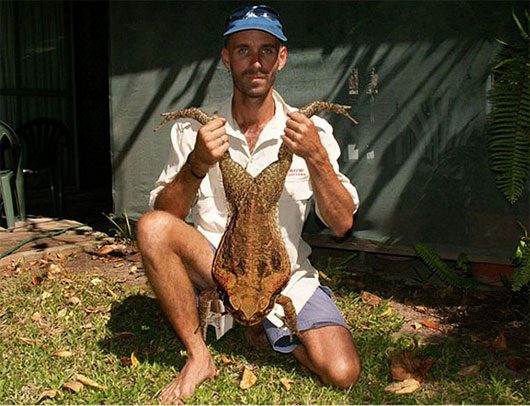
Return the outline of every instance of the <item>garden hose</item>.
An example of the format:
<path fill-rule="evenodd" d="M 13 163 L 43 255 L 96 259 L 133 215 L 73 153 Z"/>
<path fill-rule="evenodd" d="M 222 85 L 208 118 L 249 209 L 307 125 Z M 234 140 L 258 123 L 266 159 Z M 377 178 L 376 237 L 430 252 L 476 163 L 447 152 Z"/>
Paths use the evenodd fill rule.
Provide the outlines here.
<path fill-rule="evenodd" d="M 42 235 L 35 236 L 25 240 L 19 243 L 15 246 L 0 254 L 0 259 L 1 259 L 11 254 L 23 246 L 33 241 L 44 238 L 48 238 L 56 236 L 64 233 L 68 231 L 87 226 L 87 224 L 80 224 L 78 225 L 69 227 L 49 233 Z"/>

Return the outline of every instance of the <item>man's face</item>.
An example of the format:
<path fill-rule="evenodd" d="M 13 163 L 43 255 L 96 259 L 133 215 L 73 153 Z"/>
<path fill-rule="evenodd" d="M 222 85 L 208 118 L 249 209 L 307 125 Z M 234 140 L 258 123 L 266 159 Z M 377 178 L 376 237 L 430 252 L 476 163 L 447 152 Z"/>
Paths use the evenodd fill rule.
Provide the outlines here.
<path fill-rule="evenodd" d="M 277 38 L 265 32 L 257 30 L 247 30 L 232 34 L 228 39 L 226 47 L 222 49 L 222 59 L 226 67 L 230 68 L 235 88 L 243 94 L 249 97 L 263 97 L 268 93 L 275 81 L 276 72 L 284 66 L 287 58 L 287 48 L 281 44 Z"/>

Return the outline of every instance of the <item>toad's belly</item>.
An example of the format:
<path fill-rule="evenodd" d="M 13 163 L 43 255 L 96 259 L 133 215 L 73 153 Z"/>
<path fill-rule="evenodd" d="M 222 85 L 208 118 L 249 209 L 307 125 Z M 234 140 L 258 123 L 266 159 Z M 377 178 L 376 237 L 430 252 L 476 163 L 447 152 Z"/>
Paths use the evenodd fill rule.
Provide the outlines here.
<path fill-rule="evenodd" d="M 272 298 L 281 292 L 289 281 L 291 268 L 289 258 L 277 224 L 276 210 L 266 214 L 252 215 L 257 213 L 248 212 L 234 216 L 230 221 L 214 260 L 213 275 L 221 291 L 229 300 L 235 296 L 239 297 L 237 302 L 257 302 L 265 300 L 270 302 L 270 310 L 274 304 Z"/>

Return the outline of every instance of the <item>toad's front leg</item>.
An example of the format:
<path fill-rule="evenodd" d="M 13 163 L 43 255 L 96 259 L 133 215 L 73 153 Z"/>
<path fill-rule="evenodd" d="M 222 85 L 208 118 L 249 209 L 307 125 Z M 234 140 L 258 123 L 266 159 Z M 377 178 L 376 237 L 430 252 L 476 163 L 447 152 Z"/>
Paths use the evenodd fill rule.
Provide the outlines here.
<path fill-rule="evenodd" d="M 284 315 L 281 319 L 288 328 L 289 328 L 291 341 L 294 334 L 298 334 L 299 332 L 297 326 L 297 316 L 296 311 L 292 302 L 290 298 L 280 294 L 276 300 L 276 303 L 282 306 L 284 311 Z"/>

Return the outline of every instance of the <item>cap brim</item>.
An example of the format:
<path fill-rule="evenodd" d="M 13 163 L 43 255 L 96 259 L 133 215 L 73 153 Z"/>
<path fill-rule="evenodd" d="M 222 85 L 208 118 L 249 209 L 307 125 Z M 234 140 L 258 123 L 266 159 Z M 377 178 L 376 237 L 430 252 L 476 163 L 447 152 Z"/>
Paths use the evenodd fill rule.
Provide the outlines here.
<path fill-rule="evenodd" d="M 264 24 L 257 21 L 252 21 L 249 19 L 247 20 L 241 20 L 236 22 L 233 27 L 227 30 L 223 35 L 225 38 L 230 35 L 239 32 L 249 30 L 258 30 L 266 32 L 272 35 L 278 39 L 283 42 L 287 42 L 287 38 L 283 33 L 280 27 L 272 24 Z"/>

